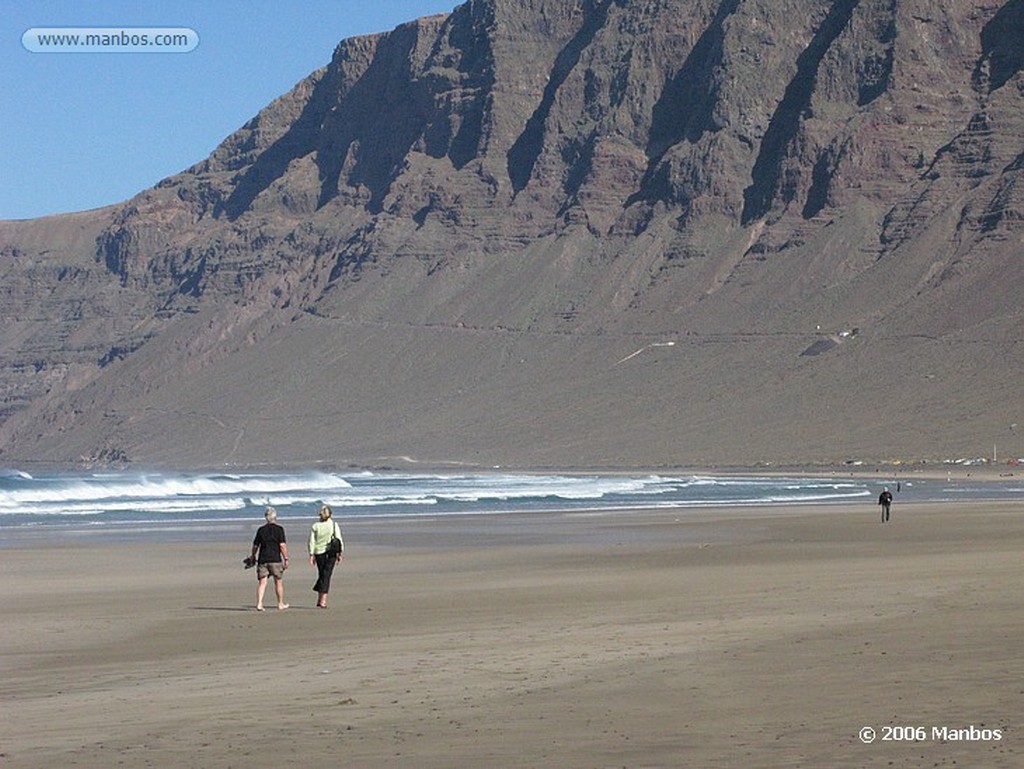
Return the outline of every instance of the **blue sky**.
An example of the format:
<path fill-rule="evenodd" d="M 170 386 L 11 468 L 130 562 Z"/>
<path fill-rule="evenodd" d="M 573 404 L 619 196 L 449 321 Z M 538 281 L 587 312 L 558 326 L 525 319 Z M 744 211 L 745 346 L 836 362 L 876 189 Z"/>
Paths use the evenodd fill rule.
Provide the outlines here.
<path fill-rule="evenodd" d="M 87 209 L 119 202 L 206 157 L 221 140 L 312 71 L 328 63 L 336 44 L 345 37 L 387 30 L 413 18 L 451 10 L 463 0 L 179 0 L 144 2 L 140 0 L 0 0 L 0 219 L 26 218 Z M 198 34 L 199 45 L 189 53 L 32 53 L 23 46 L 22 36 L 28 29 L 71 27 L 136 28 L 190 28 Z"/>

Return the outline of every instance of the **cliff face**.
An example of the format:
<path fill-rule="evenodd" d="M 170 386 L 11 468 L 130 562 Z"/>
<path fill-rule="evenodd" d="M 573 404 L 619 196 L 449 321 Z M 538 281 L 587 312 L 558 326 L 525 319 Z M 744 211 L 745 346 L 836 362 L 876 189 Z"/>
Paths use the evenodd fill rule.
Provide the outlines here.
<path fill-rule="evenodd" d="M 330 63 L 263 110 L 200 164 L 119 206 L 67 217 L 1 224 L 0 463 L 122 461 L 178 464 L 387 462 L 395 456 L 482 464 L 651 465 L 942 457 L 987 453 L 997 441 L 1019 456 L 1014 381 L 1022 369 L 1021 254 L 1024 204 L 1024 4 L 885 0 L 471 0 L 453 12 L 339 44 Z"/>

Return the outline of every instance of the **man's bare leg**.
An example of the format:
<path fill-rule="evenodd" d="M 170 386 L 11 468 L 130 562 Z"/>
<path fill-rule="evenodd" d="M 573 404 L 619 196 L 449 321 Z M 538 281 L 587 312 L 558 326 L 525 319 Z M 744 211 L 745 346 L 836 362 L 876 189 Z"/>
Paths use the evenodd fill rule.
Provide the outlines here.
<path fill-rule="evenodd" d="M 286 609 L 290 606 L 284 602 L 283 597 L 284 590 L 283 579 L 275 578 L 275 588 L 278 604 L 278 609 L 281 610 Z"/>
<path fill-rule="evenodd" d="M 268 579 L 267 577 L 263 577 L 258 580 L 256 607 L 257 611 L 264 611 L 263 601 Z"/>

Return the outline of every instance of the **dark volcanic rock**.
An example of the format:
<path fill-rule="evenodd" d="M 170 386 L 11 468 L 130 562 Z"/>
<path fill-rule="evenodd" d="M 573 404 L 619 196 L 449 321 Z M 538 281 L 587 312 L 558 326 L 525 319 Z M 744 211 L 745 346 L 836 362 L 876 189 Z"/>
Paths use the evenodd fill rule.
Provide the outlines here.
<path fill-rule="evenodd" d="M 1000 440 L 1015 454 L 1015 380 L 1021 369 L 1021 259 L 1024 151 L 1024 3 L 769 0 L 474 0 L 446 14 L 340 43 L 331 61 L 227 138 L 208 159 L 121 205 L 86 214 L 1 224 L 0 461 L 209 464 L 393 462 L 396 456 L 477 464 L 632 466 L 978 455 Z M 823 337 L 844 339 L 823 355 L 800 355 Z"/>

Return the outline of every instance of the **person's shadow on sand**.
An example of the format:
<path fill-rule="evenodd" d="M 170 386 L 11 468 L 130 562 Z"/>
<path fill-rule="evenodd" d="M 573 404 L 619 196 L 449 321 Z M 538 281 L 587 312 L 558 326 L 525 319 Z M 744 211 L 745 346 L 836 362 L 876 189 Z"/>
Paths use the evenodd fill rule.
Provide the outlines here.
<path fill-rule="evenodd" d="M 234 606 L 228 607 L 206 606 L 195 606 L 189 607 L 190 610 L 197 611 L 226 612 L 254 612 L 257 610 L 251 605 L 247 606 Z M 300 607 L 293 606 L 289 606 L 288 611 L 296 611 L 311 610 L 315 607 L 304 606 Z M 279 610 L 272 606 L 267 608 L 269 613 L 273 613 Z"/>

